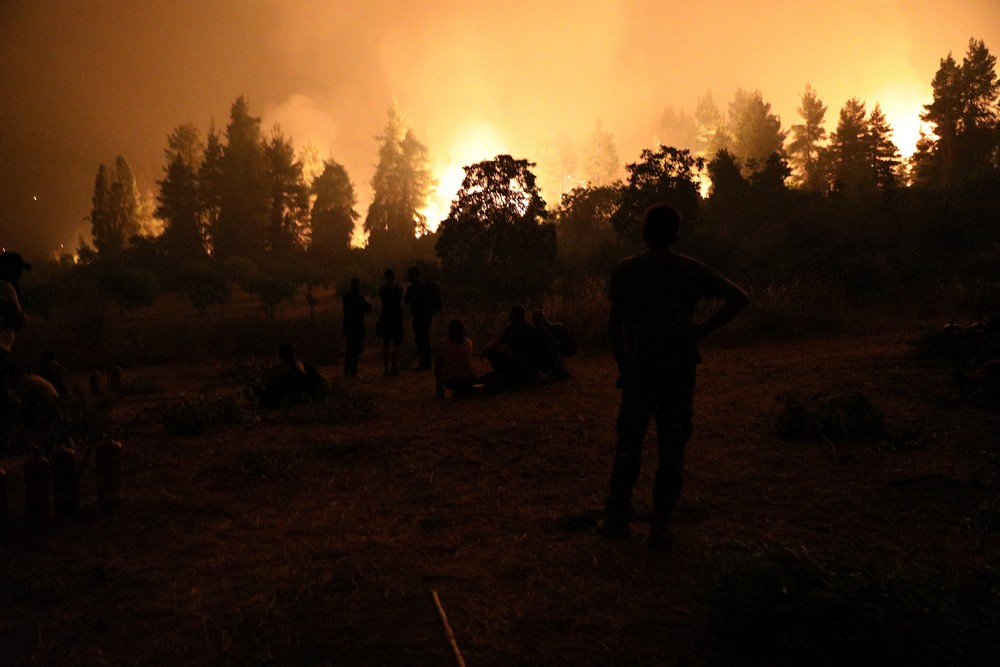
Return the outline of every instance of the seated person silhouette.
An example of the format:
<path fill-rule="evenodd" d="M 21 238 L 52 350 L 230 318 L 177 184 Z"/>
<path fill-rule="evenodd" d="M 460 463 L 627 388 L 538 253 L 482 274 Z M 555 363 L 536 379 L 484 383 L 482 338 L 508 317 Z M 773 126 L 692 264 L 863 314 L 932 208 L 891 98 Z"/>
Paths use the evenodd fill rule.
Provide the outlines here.
<path fill-rule="evenodd" d="M 448 335 L 438 344 L 434 357 L 434 367 L 436 383 L 436 396 L 442 399 L 445 395 L 445 389 L 450 389 L 454 396 L 462 396 L 471 394 L 477 382 L 477 377 L 472 360 L 473 343 L 466 335 L 464 325 L 460 319 L 452 319 L 448 325 Z"/>
<path fill-rule="evenodd" d="M 526 319 L 524 306 L 516 305 L 509 310 L 508 324 L 497 341 L 489 345 L 484 352 L 493 370 L 482 377 L 482 382 L 494 390 L 519 385 L 538 376 L 542 366 L 542 345 L 538 332 Z"/>
<path fill-rule="evenodd" d="M 537 333 L 540 347 L 539 357 L 540 371 L 558 379 L 568 379 L 570 375 L 564 356 L 573 352 L 571 345 L 575 342 L 562 324 L 550 321 L 542 310 L 535 310 L 532 315 L 532 325 Z"/>
<path fill-rule="evenodd" d="M 274 407 L 287 403 L 301 402 L 318 398 L 326 392 L 327 387 L 326 382 L 314 367 L 300 359 L 291 343 L 285 342 L 280 345 L 279 354 L 280 364 L 273 368 L 269 377 L 265 382 L 260 397 L 260 404 L 266 407 Z"/>

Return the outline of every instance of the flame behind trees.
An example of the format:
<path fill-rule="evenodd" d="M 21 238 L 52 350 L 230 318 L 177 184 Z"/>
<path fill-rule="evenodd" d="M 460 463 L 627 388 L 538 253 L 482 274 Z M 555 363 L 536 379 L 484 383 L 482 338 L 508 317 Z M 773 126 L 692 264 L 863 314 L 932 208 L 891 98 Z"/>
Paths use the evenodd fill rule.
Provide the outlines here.
<path fill-rule="evenodd" d="M 97 252 L 104 256 L 117 256 L 127 249 L 132 239 L 140 230 L 140 214 L 141 204 L 134 174 L 126 159 L 122 156 L 117 156 L 113 169 L 109 171 L 105 165 L 100 164 L 95 180 L 90 219 L 94 244 Z"/>
<path fill-rule="evenodd" d="M 436 252 L 442 263 L 446 278 L 452 285 L 465 285 L 470 289 L 508 303 L 537 293 L 550 284 L 557 250 L 555 225 L 546 221 L 548 215 L 532 171 L 533 163 L 506 155 L 500 155 L 491 160 L 479 162 L 465 168 L 465 177 L 448 216 L 439 226 Z"/>

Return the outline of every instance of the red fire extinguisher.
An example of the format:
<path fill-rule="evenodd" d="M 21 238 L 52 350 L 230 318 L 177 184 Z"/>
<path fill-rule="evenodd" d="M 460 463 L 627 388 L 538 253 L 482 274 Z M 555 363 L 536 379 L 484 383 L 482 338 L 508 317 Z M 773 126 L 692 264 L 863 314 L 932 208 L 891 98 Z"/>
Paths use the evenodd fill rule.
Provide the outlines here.
<path fill-rule="evenodd" d="M 98 504 L 105 509 L 119 506 L 123 501 L 122 474 L 122 445 L 118 440 L 108 439 L 99 443 L 96 447 L 96 464 Z"/>

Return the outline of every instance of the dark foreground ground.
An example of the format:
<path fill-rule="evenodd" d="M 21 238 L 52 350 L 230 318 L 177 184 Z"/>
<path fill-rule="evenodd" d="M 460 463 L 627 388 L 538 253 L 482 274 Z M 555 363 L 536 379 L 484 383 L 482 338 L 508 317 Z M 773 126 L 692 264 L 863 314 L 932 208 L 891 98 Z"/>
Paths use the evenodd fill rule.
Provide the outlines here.
<path fill-rule="evenodd" d="M 11 514 L 0 540 L 0 665 L 448 665 L 456 662 L 431 592 L 436 591 L 467 665 L 827 664 L 996 664 L 1000 656 L 1000 531 L 998 417 L 959 402 L 947 364 L 915 357 L 906 339 L 916 331 L 899 326 L 864 335 L 708 349 L 700 378 L 695 435 L 689 450 L 686 487 L 671 552 L 649 552 L 641 520 L 630 544 L 602 542 L 592 531 L 605 493 L 617 397 L 610 360 L 585 356 L 572 359 L 573 378 L 496 396 L 435 401 L 430 376 L 413 372 L 385 380 L 370 349 L 360 377 L 330 403 L 279 410 L 189 436 L 167 435 L 161 409 L 187 395 L 231 393 L 235 377 L 223 366 L 126 368 L 125 387 L 146 387 L 120 396 L 113 411 L 125 450 L 126 502 L 114 512 L 96 509 L 92 460 L 82 475 L 83 507 L 43 531 L 24 523 L 22 457 L 6 457 Z M 774 434 L 780 395 L 810 396 L 818 392 L 860 392 L 884 414 L 887 430 L 876 436 L 785 441 Z M 647 511 L 654 452 L 649 447 L 636 505 Z"/>

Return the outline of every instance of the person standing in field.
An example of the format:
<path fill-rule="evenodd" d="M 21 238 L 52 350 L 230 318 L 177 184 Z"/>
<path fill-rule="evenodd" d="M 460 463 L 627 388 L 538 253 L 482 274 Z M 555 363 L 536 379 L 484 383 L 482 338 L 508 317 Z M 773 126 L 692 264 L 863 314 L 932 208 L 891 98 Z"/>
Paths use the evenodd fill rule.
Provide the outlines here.
<path fill-rule="evenodd" d="M 652 516 L 648 542 L 651 549 L 669 546 L 669 528 L 682 485 L 684 452 L 692 431 L 693 402 L 697 366 L 701 359 L 696 345 L 706 335 L 734 319 L 750 302 L 745 290 L 698 261 L 672 251 L 678 237 L 681 220 L 678 210 L 668 203 L 652 206 L 645 214 L 643 233 L 647 251 L 622 261 L 612 273 L 609 290 L 610 308 L 608 332 L 619 375 L 617 385 L 622 391 L 616 426 L 617 439 L 605 516 L 598 530 L 609 539 L 626 540 L 630 537 L 631 496 L 639 475 L 643 440 L 651 419 L 655 417 L 659 466 L 654 479 Z M 721 299 L 721 306 L 702 322 L 695 322 L 695 309 L 699 301 Z"/>
<path fill-rule="evenodd" d="M 363 347 L 366 330 L 365 323 L 365 314 L 372 312 L 372 306 L 361 293 L 359 279 L 355 276 L 351 281 L 349 290 L 343 297 L 343 329 L 346 341 L 344 361 L 344 371 L 345 377 L 352 378 L 357 376 L 359 358 Z"/>
<path fill-rule="evenodd" d="M 387 269 L 384 273 L 384 283 L 380 288 L 378 294 L 381 305 L 381 312 L 376 324 L 376 335 L 383 340 L 383 351 L 384 373 L 386 377 L 393 377 L 399 375 L 398 369 L 399 351 L 403 338 L 403 312 L 402 308 L 404 295 L 401 287 L 395 283 L 395 272 L 391 269 Z"/>
<path fill-rule="evenodd" d="M 430 339 L 430 330 L 433 316 L 441 310 L 442 306 L 440 287 L 435 281 L 421 281 L 419 268 L 414 266 L 408 269 L 407 276 L 409 284 L 405 294 L 404 303 L 410 306 L 412 323 L 415 341 L 419 356 L 419 361 L 415 370 L 425 370 L 432 368 L 432 347 Z"/>

